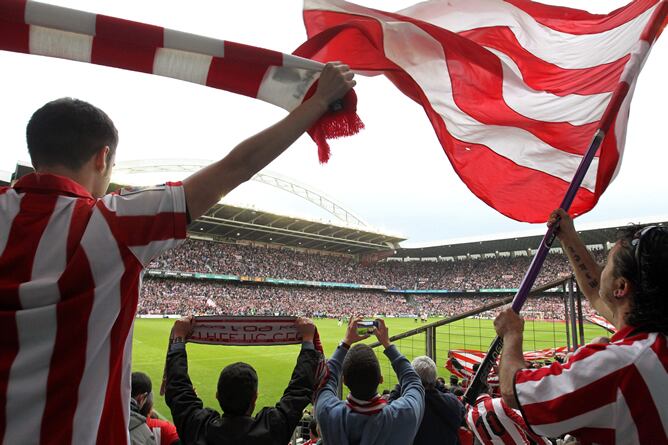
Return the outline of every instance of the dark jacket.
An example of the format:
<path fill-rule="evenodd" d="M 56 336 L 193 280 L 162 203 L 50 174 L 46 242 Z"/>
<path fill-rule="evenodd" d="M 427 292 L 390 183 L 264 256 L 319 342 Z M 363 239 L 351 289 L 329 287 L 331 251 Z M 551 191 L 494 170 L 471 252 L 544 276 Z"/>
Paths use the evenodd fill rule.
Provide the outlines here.
<path fill-rule="evenodd" d="M 429 387 L 425 389 L 425 406 L 423 420 L 415 437 L 413 443 L 415 445 L 430 444 L 451 444 L 456 445 L 460 443 L 458 437 L 458 430 L 464 421 L 465 415 L 465 408 L 458 398 L 444 388 L 440 389 Z M 390 402 L 400 393 L 400 388 L 399 385 L 391 392 Z"/>
<path fill-rule="evenodd" d="M 185 345 L 177 343 L 171 346 L 167 356 L 167 379 L 165 399 L 170 409 L 182 444 L 251 445 L 287 444 L 301 417 L 303 410 L 312 400 L 316 369 L 319 357 L 312 344 L 304 342 L 289 384 L 280 400 L 275 407 L 265 407 L 255 417 L 245 416 L 220 416 L 216 411 L 203 407 L 202 402 L 195 393 L 188 375 Z"/>

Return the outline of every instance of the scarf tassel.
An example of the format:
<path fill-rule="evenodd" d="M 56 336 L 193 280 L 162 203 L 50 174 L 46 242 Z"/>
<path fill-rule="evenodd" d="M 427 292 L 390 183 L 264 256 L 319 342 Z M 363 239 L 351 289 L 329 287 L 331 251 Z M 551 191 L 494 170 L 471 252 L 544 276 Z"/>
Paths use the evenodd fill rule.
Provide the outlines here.
<path fill-rule="evenodd" d="M 320 118 L 307 132 L 318 146 L 318 157 L 321 164 L 327 163 L 331 154 L 331 150 L 327 140 L 354 135 L 364 128 L 364 124 L 356 112 L 357 108 L 357 97 L 354 90 L 350 90 L 339 103 L 336 104 L 336 110 L 331 109 Z M 307 95 L 306 99 L 312 95 L 315 91 L 317 84 L 314 84 Z"/>

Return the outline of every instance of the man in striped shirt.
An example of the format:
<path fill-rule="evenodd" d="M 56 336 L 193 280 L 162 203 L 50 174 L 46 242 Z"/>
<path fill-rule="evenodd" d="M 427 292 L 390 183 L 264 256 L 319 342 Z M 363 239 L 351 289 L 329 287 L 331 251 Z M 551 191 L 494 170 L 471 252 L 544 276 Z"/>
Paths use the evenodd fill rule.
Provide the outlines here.
<path fill-rule="evenodd" d="M 116 194 L 105 195 L 110 179 L 119 135 L 107 114 L 87 103 L 72 99 L 61 99 L 46 104 L 33 115 L 27 127 L 28 148 L 36 172 L 20 179 L 12 188 L 0 188 L 0 442 L 5 444 L 128 443 L 131 335 L 143 268 L 154 258 L 186 237 L 186 223 L 199 217 L 226 194 L 275 159 L 326 112 L 330 104 L 343 97 L 354 84 L 353 74 L 346 65 L 331 63 L 323 70 L 316 92 L 280 122 L 239 144 L 223 159 L 199 171 L 182 182 L 146 188 L 125 189 Z"/>
<path fill-rule="evenodd" d="M 552 213 L 549 224 L 559 223 L 558 236 L 574 270 L 580 288 L 594 308 L 618 329 L 610 343 L 589 344 L 579 348 L 565 364 L 554 363 L 550 366 L 538 369 L 523 369 L 522 342 L 523 320 L 509 308 L 495 319 L 495 329 L 505 342 L 500 364 L 501 391 L 504 401 L 513 408 L 519 408 L 525 420 L 536 433 L 550 437 L 571 433 L 583 444 L 668 444 L 668 349 L 667 345 L 668 323 L 668 228 L 655 226 L 626 228 L 610 251 L 605 268 L 599 266 L 578 236 L 571 219 L 562 209 Z"/>

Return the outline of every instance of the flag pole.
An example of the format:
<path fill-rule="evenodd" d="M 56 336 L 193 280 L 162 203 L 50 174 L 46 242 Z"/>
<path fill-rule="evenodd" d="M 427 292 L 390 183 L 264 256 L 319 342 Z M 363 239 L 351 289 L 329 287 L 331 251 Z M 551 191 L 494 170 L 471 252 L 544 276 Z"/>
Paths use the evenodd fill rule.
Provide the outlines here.
<path fill-rule="evenodd" d="M 518 313 L 525 302 L 529 292 L 533 285 L 555 238 L 558 225 L 556 224 L 548 228 L 530 265 L 511 304 L 512 309 Z M 473 404 L 486 385 L 488 376 L 492 368 L 496 363 L 503 347 L 503 338 L 496 336 L 464 395 L 464 399 L 468 404 Z M 564 210 L 568 210 L 595 154 L 606 135 L 600 128 L 596 133 L 593 140 L 581 162 L 560 206 Z"/>
<path fill-rule="evenodd" d="M 632 55 L 605 111 L 602 117 L 598 128 L 589 147 L 584 155 L 560 206 L 563 210 L 568 211 L 586 174 L 594 157 L 611 125 L 614 118 L 636 79 L 649 53 L 649 49 L 662 30 L 668 11 L 668 4 L 664 2 L 654 13 L 633 50 Z M 548 228 L 511 304 L 513 310 L 518 314 L 525 302 L 556 236 L 558 228 L 558 223 Z M 478 396 L 486 385 L 488 375 L 500 356 L 503 345 L 503 338 L 496 336 L 464 395 L 464 401 L 469 404 L 474 404 Z"/>

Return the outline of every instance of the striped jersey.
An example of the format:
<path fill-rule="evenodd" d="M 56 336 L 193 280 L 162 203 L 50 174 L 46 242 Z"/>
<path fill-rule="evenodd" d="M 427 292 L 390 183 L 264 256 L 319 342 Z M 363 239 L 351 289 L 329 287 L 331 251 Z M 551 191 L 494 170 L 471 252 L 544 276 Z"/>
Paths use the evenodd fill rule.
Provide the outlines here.
<path fill-rule="evenodd" d="M 96 199 L 81 185 L 66 177 L 34 173 L 24 177 L 11 188 L 0 188 L 0 442 L 7 444 L 128 443 L 131 341 L 142 270 L 152 259 L 186 237 L 186 210 L 184 190 L 180 182 L 140 189 L 128 189 Z"/>
<path fill-rule="evenodd" d="M 501 398 L 494 398 L 487 394 L 482 394 L 477 399 L 475 404 L 469 407 L 466 417 L 467 424 L 478 440 L 485 445 L 525 444 L 530 445 L 548 445 L 552 442 L 547 439 L 539 436 L 530 431 L 520 413 L 506 405 Z"/>
<path fill-rule="evenodd" d="M 536 433 L 552 437 L 568 433 L 578 438 L 581 444 L 668 444 L 668 351 L 665 334 L 640 332 L 631 327 L 625 327 L 613 335 L 611 344 L 590 344 L 579 349 L 568 362 L 563 365 L 555 362 L 551 366 L 533 370 L 529 369 L 518 371 L 515 376 L 515 389 L 520 408 L 525 420 Z"/>

